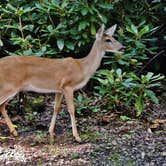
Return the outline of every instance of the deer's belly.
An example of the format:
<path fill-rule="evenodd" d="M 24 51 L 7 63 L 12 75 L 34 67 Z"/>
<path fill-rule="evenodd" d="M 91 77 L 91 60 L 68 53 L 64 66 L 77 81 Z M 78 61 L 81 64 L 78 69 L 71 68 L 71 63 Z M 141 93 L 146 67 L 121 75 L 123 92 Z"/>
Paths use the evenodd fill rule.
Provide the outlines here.
<path fill-rule="evenodd" d="M 88 78 L 84 80 L 74 86 L 74 90 L 77 90 L 83 88 L 87 83 L 89 79 L 90 78 Z"/>
<path fill-rule="evenodd" d="M 40 93 L 59 93 L 62 91 L 53 89 L 47 89 L 42 87 L 38 87 L 31 84 L 27 86 L 22 90 L 25 91 L 30 91 Z"/>

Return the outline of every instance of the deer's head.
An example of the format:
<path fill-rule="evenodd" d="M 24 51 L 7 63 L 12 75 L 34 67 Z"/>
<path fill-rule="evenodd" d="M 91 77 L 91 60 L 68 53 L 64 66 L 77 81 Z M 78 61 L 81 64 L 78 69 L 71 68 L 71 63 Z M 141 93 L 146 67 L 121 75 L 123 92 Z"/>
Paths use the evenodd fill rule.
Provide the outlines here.
<path fill-rule="evenodd" d="M 117 26 L 116 24 L 111 27 L 104 31 L 104 25 L 102 25 L 102 26 L 98 31 L 96 35 L 96 39 L 100 44 L 98 45 L 102 46 L 100 48 L 104 51 L 112 52 L 116 52 L 123 53 L 123 51 L 125 47 L 113 37 L 114 34 Z"/>

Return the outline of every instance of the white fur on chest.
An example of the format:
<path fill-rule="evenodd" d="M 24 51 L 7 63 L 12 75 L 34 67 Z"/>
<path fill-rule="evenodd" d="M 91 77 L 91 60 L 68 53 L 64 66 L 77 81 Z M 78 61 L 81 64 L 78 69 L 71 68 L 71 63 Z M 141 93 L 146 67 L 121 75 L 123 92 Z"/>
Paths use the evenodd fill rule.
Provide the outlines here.
<path fill-rule="evenodd" d="M 77 90 L 82 88 L 86 85 L 90 78 L 89 77 L 85 79 L 80 83 L 78 84 L 74 87 L 74 90 Z"/>

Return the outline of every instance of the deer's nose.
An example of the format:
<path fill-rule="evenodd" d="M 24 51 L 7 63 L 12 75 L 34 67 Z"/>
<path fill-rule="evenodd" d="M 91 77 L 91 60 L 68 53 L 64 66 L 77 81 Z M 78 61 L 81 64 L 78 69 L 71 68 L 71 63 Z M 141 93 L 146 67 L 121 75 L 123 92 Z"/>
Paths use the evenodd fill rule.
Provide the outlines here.
<path fill-rule="evenodd" d="M 124 52 L 126 47 L 122 45 L 120 49 L 119 50 L 119 51 Z"/>

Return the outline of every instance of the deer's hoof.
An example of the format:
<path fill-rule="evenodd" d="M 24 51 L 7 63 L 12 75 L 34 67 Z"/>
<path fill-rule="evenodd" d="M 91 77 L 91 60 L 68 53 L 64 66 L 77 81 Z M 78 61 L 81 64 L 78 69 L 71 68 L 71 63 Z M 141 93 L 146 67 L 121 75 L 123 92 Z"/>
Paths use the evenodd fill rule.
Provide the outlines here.
<path fill-rule="evenodd" d="M 15 130 L 13 131 L 12 132 L 13 136 L 17 137 L 18 135 L 17 131 Z"/>
<path fill-rule="evenodd" d="M 78 136 L 76 137 L 75 138 L 78 143 L 79 143 L 83 142 L 82 141 L 80 137 Z"/>

